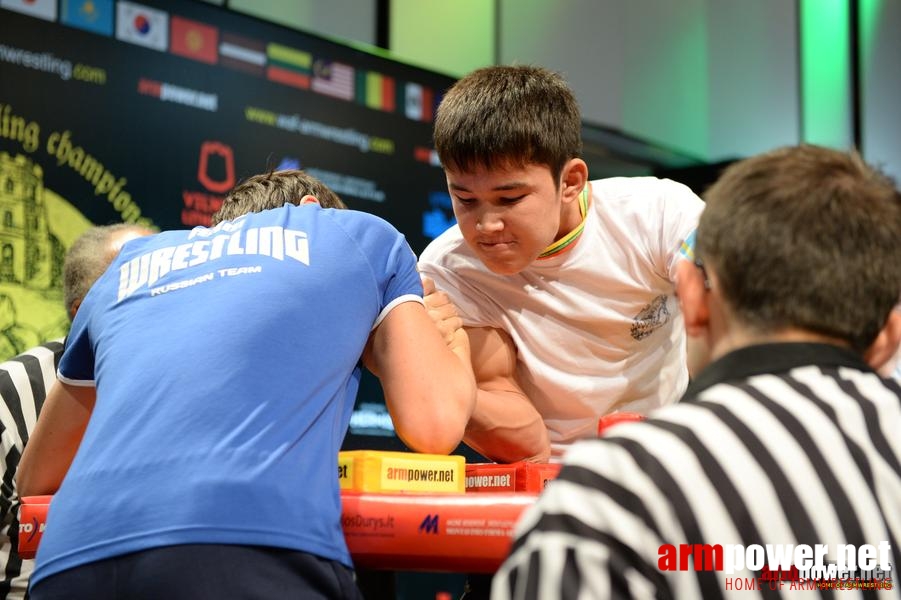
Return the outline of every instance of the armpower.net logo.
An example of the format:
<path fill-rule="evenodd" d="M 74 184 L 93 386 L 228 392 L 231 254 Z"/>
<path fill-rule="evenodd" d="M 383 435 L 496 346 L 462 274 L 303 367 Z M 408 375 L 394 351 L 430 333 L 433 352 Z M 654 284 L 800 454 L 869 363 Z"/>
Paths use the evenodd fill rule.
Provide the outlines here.
<path fill-rule="evenodd" d="M 753 545 L 713 544 L 664 544 L 658 549 L 658 569 L 662 571 L 718 571 L 725 574 L 725 589 L 730 590 L 780 590 L 857 589 L 891 590 L 894 586 L 892 577 L 891 546 L 886 540 L 875 545 L 867 544 L 859 546 L 841 544 L 831 547 L 827 544 L 806 545 L 779 544 Z M 745 574 L 760 574 L 750 577 Z"/>

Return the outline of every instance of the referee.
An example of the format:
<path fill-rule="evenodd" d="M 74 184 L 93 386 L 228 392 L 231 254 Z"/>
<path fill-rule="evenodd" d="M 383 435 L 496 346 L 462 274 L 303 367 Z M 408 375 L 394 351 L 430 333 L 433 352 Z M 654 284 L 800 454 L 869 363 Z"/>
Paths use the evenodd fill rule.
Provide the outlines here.
<path fill-rule="evenodd" d="M 901 544 L 901 389 L 897 381 L 880 378 L 874 370 L 895 353 L 901 337 L 901 313 L 891 310 L 901 296 L 901 196 L 892 182 L 862 162 L 858 155 L 812 146 L 783 148 L 732 164 L 706 195 L 707 204 L 697 230 L 697 262 L 680 265 L 677 288 L 689 338 L 708 350 L 708 365 L 697 375 L 679 404 L 656 411 L 646 422 L 616 426 L 603 439 L 579 443 L 567 454 L 561 475 L 519 522 L 510 555 L 493 580 L 492 598 L 665 598 L 784 597 L 899 598 Z M 789 552 L 801 544 L 823 553 L 815 576 L 790 570 L 803 556 L 781 565 L 750 558 L 763 547 Z M 857 554 L 875 559 L 869 570 L 844 562 Z M 840 595 L 834 589 L 837 577 L 845 580 Z"/>
<path fill-rule="evenodd" d="M 0 485 L 0 600 L 19 600 L 24 598 L 34 561 L 21 559 L 18 554 L 18 499 L 14 486 L 14 478 L 24 446 L 30 435 L 49 388 L 56 380 L 56 369 L 63 352 L 63 339 L 44 343 L 0 364 L 0 396 L 4 404 L 0 408 L 0 467 L 2 474 Z M 91 227 L 73 243 L 66 255 L 63 286 L 66 310 L 71 320 L 93 283 L 104 271 L 126 241 L 139 236 L 148 235 L 151 231 L 139 226 L 126 224 Z"/>

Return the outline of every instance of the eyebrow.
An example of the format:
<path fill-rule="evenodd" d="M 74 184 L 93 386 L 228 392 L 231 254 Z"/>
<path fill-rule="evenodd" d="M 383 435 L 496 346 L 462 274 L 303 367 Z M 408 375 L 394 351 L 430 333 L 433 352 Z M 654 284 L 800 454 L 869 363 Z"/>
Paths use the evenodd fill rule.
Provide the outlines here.
<path fill-rule="evenodd" d="M 506 191 L 526 187 L 530 184 L 524 182 L 511 182 L 495 187 L 490 191 Z M 449 183 L 449 187 L 454 190 L 472 193 L 469 189 L 464 186 L 453 183 Z"/>

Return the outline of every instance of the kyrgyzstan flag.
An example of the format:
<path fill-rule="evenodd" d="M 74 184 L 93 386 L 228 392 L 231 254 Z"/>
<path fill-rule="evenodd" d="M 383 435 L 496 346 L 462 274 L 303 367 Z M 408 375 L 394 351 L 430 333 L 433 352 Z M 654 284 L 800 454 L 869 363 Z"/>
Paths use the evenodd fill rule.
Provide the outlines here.
<path fill-rule="evenodd" d="M 216 27 L 181 17 L 172 15 L 170 19 L 170 52 L 182 56 L 210 64 L 216 64 L 218 60 L 218 43 L 219 31 Z"/>

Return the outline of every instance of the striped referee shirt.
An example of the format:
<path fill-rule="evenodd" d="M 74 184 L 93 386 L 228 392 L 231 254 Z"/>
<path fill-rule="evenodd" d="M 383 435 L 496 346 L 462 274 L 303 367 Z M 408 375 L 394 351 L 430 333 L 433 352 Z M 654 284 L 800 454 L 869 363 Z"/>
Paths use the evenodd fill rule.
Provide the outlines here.
<path fill-rule="evenodd" d="M 832 345 L 793 343 L 759 345 L 738 350 L 713 363 L 692 383 L 680 403 L 657 411 L 645 422 L 618 425 L 602 439 L 577 443 L 565 457 L 561 475 L 521 517 L 510 554 L 493 580 L 492 599 L 683 598 L 792 598 L 899 598 L 901 544 L 901 388 L 896 380 L 881 379 L 853 353 Z M 810 588 L 810 582 L 769 582 L 761 578 L 763 569 L 736 568 L 731 574 L 686 556 L 686 570 L 670 570 L 661 558 L 668 555 L 665 544 L 681 552 L 681 545 L 708 544 L 726 548 L 774 545 L 823 545 L 825 563 L 838 562 L 839 547 L 887 544 L 892 590 Z"/>
<path fill-rule="evenodd" d="M 18 498 L 14 485 L 14 479 L 21 455 L 50 387 L 56 380 L 56 369 L 63 352 L 63 340 L 55 340 L 36 347 L 0 364 L 0 395 L 3 401 L 0 411 L 0 434 L 2 438 L 2 447 L 0 451 L 3 473 L 0 496 L 0 576 L 0 599 L 21 599 L 25 597 L 29 577 L 33 569 L 33 560 L 23 560 L 17 555 L 18 535 Z"/>

